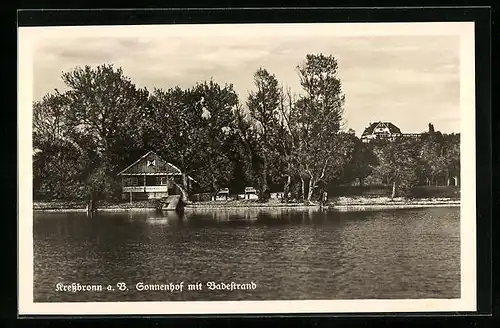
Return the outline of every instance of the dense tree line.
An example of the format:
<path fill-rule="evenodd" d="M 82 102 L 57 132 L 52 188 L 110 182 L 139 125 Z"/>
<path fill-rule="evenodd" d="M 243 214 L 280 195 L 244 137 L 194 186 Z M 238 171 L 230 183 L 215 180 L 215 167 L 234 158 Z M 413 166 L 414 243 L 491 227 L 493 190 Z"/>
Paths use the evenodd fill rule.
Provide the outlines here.
<path fill-rule="evenodd" d="M 363 143 L 358 139 L 352 160 L 345 168 L 341 183 L 356 183 L 362 186 L 367 179 L 372 184 L 390 187 L 392 198 L 398 195 L 407 196 L 414 186 L 458 186 L 460 182 L 460 134 L 443 134 L 438 131 L 434 131 L 433 125 L 429 123 L 429 131 L 423 133 L 417 138 L 401 137 L 391 141 L 377 139 L 367 144 Z"/>
<path fill-rule="evenodd" d="M 120 186 L 115 174 L 149 150 L 153 150 L 197 181 L 201 189 L 215 194 L 222 186 L 240 190 L 249 185 L 256 187 L 260 201 L 268 200 L 271 191 L 276 188 L 284 192 L 284 200 L 296 199 L 308 202 L 315 200 L 328 186 L 356 182 L 362 185 L 370 176 L 379 179 L 381 183 L 392 186 L 394 196 L 417 184 L 446 184 L 459 175 L 459 135 L 443 135 L 432 130 L 422 136 L 421 141 L 401 140 L 364 144 L 352 133 L 344 131 L 343 120 L 344 96 L 337 73 L 338 63 L 332 55 L 306 55 L 305 61 L 296 67 L 303 92 L 296 94 L 282 86 L 275 75 L 261 67 L 254 75 L 255 87 L 243 101 L 239 99 L 231 84 L 220 85 L 213 81 L 204 81 L 186 89 L 175 87 L 167 90 L 138 88 L 120 69 L 107 64 L 92 68 L 87 66 L 63 73 L 62 78 L 68 89 L 64 92 L 54 91 L 33 104 L 34 188 L 35 195 L 43 195 L 52 199 L 110 199 L 119 197 Z M 188 195 L 194 190 L 184 190 Z"/>

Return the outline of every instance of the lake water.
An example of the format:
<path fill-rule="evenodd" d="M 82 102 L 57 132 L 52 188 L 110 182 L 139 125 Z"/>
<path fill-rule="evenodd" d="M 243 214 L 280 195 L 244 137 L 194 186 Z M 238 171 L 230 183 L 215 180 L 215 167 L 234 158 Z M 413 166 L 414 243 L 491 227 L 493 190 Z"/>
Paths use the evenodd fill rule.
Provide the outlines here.
<path fill-rule="evenodd" d="M 347 299 L 456 298 L 460 298 L 460 221 L 459 208 L 427 208 L 353 212 L 283 209 L 206 210 L 188 211 L 181 215 L 173 213 L 128 213 L 98 214 L 91 218 L 81 213 L 34 213 L 34 302 L 73 301 L 149 301 L 264 300 Z M 83 285 L 101 285 L 102 291 L 63 291 L 73 283 Z M 239 289 L 230 290 L 208 289 L 210 283 L 231 283 L 240 284 Z M 160 290 L 169 288 L 183 282 L 183 291 Z M 138 290 L 137 283 L 151 285 L 152 290 Z"/>

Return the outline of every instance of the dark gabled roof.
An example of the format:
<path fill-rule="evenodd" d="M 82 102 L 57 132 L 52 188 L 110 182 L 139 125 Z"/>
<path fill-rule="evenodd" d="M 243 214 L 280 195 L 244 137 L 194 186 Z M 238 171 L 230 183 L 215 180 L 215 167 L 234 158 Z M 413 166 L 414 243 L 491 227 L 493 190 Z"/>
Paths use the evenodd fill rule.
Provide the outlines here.
<path fill-rule="evenodd" d="M 390 122 L 374 122 L 376 123 L 371 123 L 369 127 L 365 128 L 365 129 L 362 135 L 369 135 L 373 134 L 375 128 L 380 124 L 387 126 L 392 134 L 400 134 L 402 133 L 400 129 L 392 123 Z"/>
<path fill-rule="evenodd" d="M 135 175 L 143 173 L 162 173 L 172 175 L 178 175 L 182 174 L 181 170 L 178 167 L 171 163 L 166 161 L 160 156 L 153 151 L 149 151 L 134 162 L 125 168 L 117 174 L 118 176 L 123 175 L 131 174 Z M 154 164 L 150 167 L 147 163 L 148 159 L 153 161 Z M 188 175 L 187 178 L 195 182 L 198 182 Z"/>
<path fill-rule="evenodd" d="M 133 170 L 133 173 L 137 173 L 137 165 L 142 163 L 144 161 L 149 157 L 156 160 L 160 161 L 160 163 L 157 163 L 152 171 L 156 171 L 171 174 L 182 174 L 180 170 L 177 167 L 170 163 L 165 161 L 153 151 L 149 151 L 134 162 L 118 173 L 119 176 L 129 171 Z"/>

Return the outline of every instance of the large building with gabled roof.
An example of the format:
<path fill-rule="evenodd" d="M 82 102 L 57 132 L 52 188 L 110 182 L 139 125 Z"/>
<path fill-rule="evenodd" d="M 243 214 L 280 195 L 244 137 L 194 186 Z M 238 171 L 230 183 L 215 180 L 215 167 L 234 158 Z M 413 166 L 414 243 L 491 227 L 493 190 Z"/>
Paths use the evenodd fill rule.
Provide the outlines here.
<path fill-rule="evenodd" d="M 380 122 L 371 123 L 363 132 L 361 139 L 364 142 L 369 142 L 376 139 L 383 139 L 392 141 L 399 137 L 412 137 L 412 138 L 420 136 L 420 134 L 409 133 L 402 133 L 400 129 L 397 126 L 390 122 L 386 122 L 378 121 Z"/>

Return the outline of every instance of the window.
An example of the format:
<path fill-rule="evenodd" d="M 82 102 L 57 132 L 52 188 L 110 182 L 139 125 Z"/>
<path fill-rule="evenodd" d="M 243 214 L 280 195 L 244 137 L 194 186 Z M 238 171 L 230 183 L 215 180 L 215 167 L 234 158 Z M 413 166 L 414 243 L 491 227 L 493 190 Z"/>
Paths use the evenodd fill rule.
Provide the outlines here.
<path fill-rule="evenodd" d="M 161 177 L 160 184 L 163 185 L 168 185 L 170 184 L 169 179 L 168 177 Z"/>
<path fill-rule="evenodd" d="M 128 178 L 124 178 L 123 182 L 124 186 L 137 186 L 138 184 L 138 178 L 136 177 L 126 177 Z"/>

